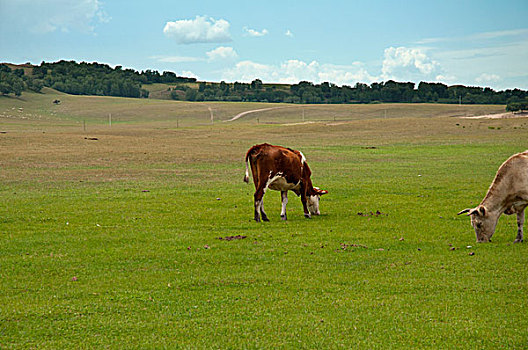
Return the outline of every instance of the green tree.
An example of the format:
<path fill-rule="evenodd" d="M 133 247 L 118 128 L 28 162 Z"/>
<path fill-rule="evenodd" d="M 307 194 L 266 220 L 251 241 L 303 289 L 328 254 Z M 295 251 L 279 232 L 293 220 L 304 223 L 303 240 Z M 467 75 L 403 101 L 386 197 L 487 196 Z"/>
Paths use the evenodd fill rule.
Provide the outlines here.
<path fill-rule="evenodd" d="M 12 92 L 12 88 L 11 87 L 7 82 L 0 79 L 0 92 L 3 96 L 4 95 L 8 94 Z"/>
<path fill-rule="evenodd" d="M 256 79 L 252 81 L 250 85 L 252 90 L 260 90 L 261 88 L 263 83 L 262 82 L 260 79 Z"/>
<path fill-rule="evenodd" d="M 523 111 L 528 110 L 528 101 L 526 102 L 515 102 L 509 103 L 506 107 L 506 111 L 515 112 L 519 111 Z"/>
<path fill-rule="evenodd" d="M 115 81 L 111 83 L 110 87 L 110 91 L 109 95 L 112 96 L 120 96 L 121 94 L 121 89 L 119 83 L 116 81 Z"/>
<path fill-rule="evenodd" d="M 149 93 L 150 93 L 148 90 L 144 89 L 140 89 L 140 97 L 143 98 L 147 98 L 149 97 Z"/>
<path fill-rule="evenodd" d="M 185 94 L 185 100 L 190 101 L 195 101 L 197 97 L 197 91 L 193 89 L 189 89 Z"/>
<path fill-rule="evenodd" d="M 0 72 L 9 73 L 13 72 L 12 71 L 11 69 L 8 65 L 4 64 L 0 64 Z"/>
<path fill-rule="evenodd" d="M 18 77 L 20 77 L 24 76 L 24 70 L 22 69 L 15 69 L 14 71 L 13 69 L 13 74 Z"/>
<path fill-rule="evenodd" d="M 22 80 L 20 79 L 18 79 L 13 82 L 12 89 L 15 95 L 17 96 L 21 96 L 22 92 L 24 89 L 24 84 Z"/>

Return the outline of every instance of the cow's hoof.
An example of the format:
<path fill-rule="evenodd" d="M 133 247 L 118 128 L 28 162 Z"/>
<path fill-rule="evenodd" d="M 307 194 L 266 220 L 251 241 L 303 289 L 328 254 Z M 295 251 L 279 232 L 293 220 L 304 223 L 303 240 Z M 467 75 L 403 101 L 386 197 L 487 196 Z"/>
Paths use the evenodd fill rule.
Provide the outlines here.
<path fill-rule="evenodd" d="M 257 218 L 253 219 L 258 223 L 261 222 L 260 218 L 255 217 Z"/>
<path fill-rule="evenodd" d="M 269 219 L 267 217 L 263 217 L 262 220 L 266 222 L 269 222 Z"/>
<path fill-rule="evenodd" d="M 517 239 L 513 242 L 516 243 L 522 243 L 523 241 L 523 239 Z"/>
<path fill-rule="evenodd" d="M 287 216 L 285 215 L 281 215 L 281 220 L 286 221 L 287 221 Z"/>
<path fill-rule="evenodd" d="M 306 217 L 304 218 L 311 219 L 311 215 L 307 214 L 303 215 Z"/>

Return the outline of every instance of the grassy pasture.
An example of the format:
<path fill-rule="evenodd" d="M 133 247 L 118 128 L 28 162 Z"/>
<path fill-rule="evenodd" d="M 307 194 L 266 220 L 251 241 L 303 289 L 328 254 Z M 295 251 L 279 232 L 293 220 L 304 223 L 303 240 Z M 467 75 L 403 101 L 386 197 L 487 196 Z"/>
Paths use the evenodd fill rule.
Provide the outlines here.
<path fill-rule="evenodd" d="M 222 122 L 241 112 L 273 106 L 255 103 L 195 103 L 63 95 L 47 89 L 44 94 L 24 94 L 20 99 L 0 97 L 0 271 L 0 348 L 279 348 L 528 348 L 526 243 L 514 245 L 516 218 L 502 216 L 492 243 L 477 245 L 468 218 L 455 216 L 463 208 L 476 205 L 482 199 L 499 165 L 511 154 L 527 149 L 528 123 L 526 119 L 470 120 L 453 117 L 501 112 L 504 106 L 380 105 L 292 106 L 248 115 L 232 123 Z M 314 184 L 330 192 L 321 201 L 322 216 L 304 220 L 300 201 L 291 193 L 287 222 L 280 221 L 280 193 L 269 190 L 264 199 L 270 223 L 255 224 L 252 220 L 252 186 L 242 183 L 245 151 L 252 145 L 263 141 L 302 149 L 313 171 Z M 216 118 L 211 126 L 209 108 Z M 60 105 L 52 105 L 53 98 L 62 100 Z M 108 125 L 108 113 L 112 114 L 112 127 Z"/>

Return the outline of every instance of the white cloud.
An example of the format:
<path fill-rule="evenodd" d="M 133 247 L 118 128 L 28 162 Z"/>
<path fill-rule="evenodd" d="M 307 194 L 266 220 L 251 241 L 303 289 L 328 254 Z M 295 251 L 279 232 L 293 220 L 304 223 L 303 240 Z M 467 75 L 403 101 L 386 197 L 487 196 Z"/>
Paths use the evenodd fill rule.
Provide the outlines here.
<path fill-rule="evenodd" d="M 427 45 L 427 54 L 441 65 L 441 76 L 446 83 L 453 84 L 476 85 L 492 85 L 494 89 L 523 88 L 527 88 L 526 71 L 526 62 L 528 62 L 528 28 L 521 29 L 492 31 L 456 36 L 424 39 L 416 44 Z"/>
<path fill-rule="evenodd" d="M 178 76 L 190 78 L 197 78 L 195 79 L 200 80 L 200 78 L 195 74 L 191 71 L 182 71 Z"/>
<path fill-rule="evenodd" d="M 293 37 L 294 36 L 292 32 L 288 29 L 287 31 L 286 29 L 285 35 L 289 37 Z"/>
<path fill-rule="evenodd" d="M 235 50 L 231 47 L 225 47 L 221 46 L 217 48 L 206 53 L 210 61 L 223 60 L 232 60 L 238 58 L 238 55 Z"/>
<path fill-rule="evenodd" d="M 500 38 L 511 37 L 515 37 L 524 36 L 528 35 L 528 29 L 518 29 L 514 30 L 506 30 L 490 32 L 485 32 L 476 34 L 469 37 L 469 39 L 473 40 L 476 39 L 486 39 L 484 40 L 491 39 Z"/>
<path fill-rule="evenodd" d="M 159 62 L 172 63 L 180 63 L 193 62 L 204 61 L 204 59 L 203 58 L 184 56 L 151 56 L 150 59 L 153 59 Z"/>
<path fill-rule="evenodd" d="M 371 83 L 377 79 L 370 75 L 364 68 L 361 63 L 354 63 L 349 66 L 341 66 L 329 64 L 321 64 L 316 61 L 308 62 L 293 59 L 285 61 L 279 65 L 270 65 L 247 61 L 238 62 L 235 67 L 225 71 L 222 78 L 227 81 L 236 81 L 249 82 L 258 78 L 266 82 L 287 83 L 297 83 L 300 81 L 309 81 L 314 83 L 331 82 L 340 85 L 353 85 L 358 81 Z"/>
<path fill-rule="evenodd" d="M 308 80 L 314 82 L 319 82 L 318 73 L 321 69 L 320 65 L 317 61 L 313 61 L 309 63 L 300 60 L 296 60 L 292 59 L 282 63 L 277 70 L 277 74 L 281 75 L 282 82 L 291 82 L 295 81 Z"/>
<path fill-rule="evenodd" d="M 196 19 L 186 20 L 180 20 L 172 22 L 167 22 L 163 31 L 166 36 L 175 39 L 177 43 L 183 44 L 202 43 L 213 43 L 228 42 L 232 40 L 229 31 L 230 23 L 223 19 L 216 20 L 213 18 L 207 18 L 204 16 L 196 16 Z"/>
<path fill-rule="evenodd" d="M 206 53 L 208 58 L 203 57 L 183 56 L 176 56 L 158 55 L 150 56 L 149 58 L 158 62 L 169 63 L 189 63 L 198 62 L 228 60 L 232 60 L 238 58 L 236 51 L 231 47 L 225 47 L 221 46 L 217 48 Z"/>
<path fill-rule="evenodd" d="M 425 38 L 415 42 L 415 44 L 420 45 L 425 45 L 438 43 L 448 41 L 448 39 L 446 38 Z"/>
<path fill-rule="evenodd" d="M 444 83 L 450 85 L 450 84 L 454 84 L 457 82 L 457 78 L 455 76 L 451 75 L 440 74 L 435 77 L 435 81 L 438 82 Z"/>
<path fill-rule="evenodd" d="M 411 80 L 429 79 L 434 76 L 436 76 L 440 67 L 439 63 L 429 58 L 423 49 L 417 48 L 398 47 L 398 48 L 392 47 L 385 49 L 381 76 L 383 80 L 388 80 L 392 79 L 397 80 Z"/>
<path fill-rule="evenodd" d="M 248 60 L 239 62 L 232 68 L 224 71 L 223 76 L 223 80 L 232 81 L 246 82 L 250 82 L 257 78 L 267 81 L 278 81 L 274 79 L 278 78 L 277 77 L 272 66 L 253 62 Z"/>
<path fill-rule="evenodd" d="M 504 32 L 485 33 L 481 35 L 482 40 L 465 40 L 449 42 L 430 50 L 436 60 L 440 61 L 445 72 L 441 72 L 458 78 L 450 83 L 469 85 L 475 85 L 489 84 L 495 89 L 519 88 L 524 89 L 528 88 L 526 77 L 526 63 L 528 59 L 528 31 L 508 31 Z M 523 35 L 514 36 L 518 33 Z"/>
<path fill-rule="evenodd" d="M 528 29 L 517 29 L 513 30 L 505 30 L 489 32 L 484 32 L 461 36 L 433 38 L 423 39 L 416 43 L 422 44 L 442 42 L 478 41 L 484 41 L 491 40 L 499 38 L 505 38 L 526 37 L 528 34 Z"/>
<path fill-rule="evenodd" d="M 263 29 L 263 30 L 259 32 L 259 31 L 252 29 L 248 29 L 247 27 L 243 29 L 247 34 L 248 35 L 254 37 L 261 37 L 266 35 L 270 33 L 268 31 L 267 29 Z"/>
<path fill-rule="evenodd" d="M 378 77 L 372 76 L 363 66 L 359 63 L 351 67 L 345 66 L 324 65 L 322 71 L 318 73 L 321 82 L 330 82 L 334 83 L 338 85 L 353 85 L 358 82 L 367 83 L 371 83 L 378 80 Z"/>
<path fill-rule="evenodd" d="M 13 26 L 22 28 L 36 34 L 45 34 L 57 31 L 67 32 L 76 31 L 87 33 L 93 33 L 97 24 L 110 22 L 110 18 L 104 9 L 103 2 L 96 0 L 80 0 L 76 1 L 66 0 L 56 0 L 52 1 L 38 0 L 28 0 L 6 1 L 1 1 L 0 21 L 5 22 L 12 22 Z"/>
<path fill-rule="evenodd" d="M 500 76 L 496 74 L 493 74 L 483 73 L 475 79 L 476 82 L 480 84 L 496 83 L 497 82 L 501 80 Z"/>

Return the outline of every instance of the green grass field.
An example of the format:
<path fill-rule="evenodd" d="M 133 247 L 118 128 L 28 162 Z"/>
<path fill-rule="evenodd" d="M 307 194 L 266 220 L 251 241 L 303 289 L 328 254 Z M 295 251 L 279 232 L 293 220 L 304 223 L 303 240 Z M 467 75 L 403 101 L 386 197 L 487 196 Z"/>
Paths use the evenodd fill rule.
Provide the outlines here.
<path fill-rule="evenodd" d="M 42 94 L 24 93 L 20 99 L 0 96 L 0 348 L 148 348 L 326 348 L 469 349 L 528 348 L 528 290 L 528 243 L 512 245 L 516 231 L 515 217 L 502 217 L 491 244 L 477 244 L 468 218 L 456 216 L 457 211 L 480 203 L 500 164 L 512 154 L 528 149 L 528 119 L 470 120 L 456 117 L 501 112 L 505 106 L 409 105 L 343 105 L 293 106 L 249 115 L 234 122 L 223 122 L 240 112 L 280 105 L 249 103 L 204 103 L 70 96 L 47 90 Z M 290 194 L 287 223 L 280 220 L 280 192 L 269 191 L 264 198 L 270 223 L 253 223 L 253 185 L 243 183 L 245 153 L 250 146 L 264 141 L 303 150 L 311 167 L 313 184 L 329 191 L 321 200 L 321 216 L 305 220 L 299 198 Z M 216 117 L 211 125 L 209 107 Z"/>

